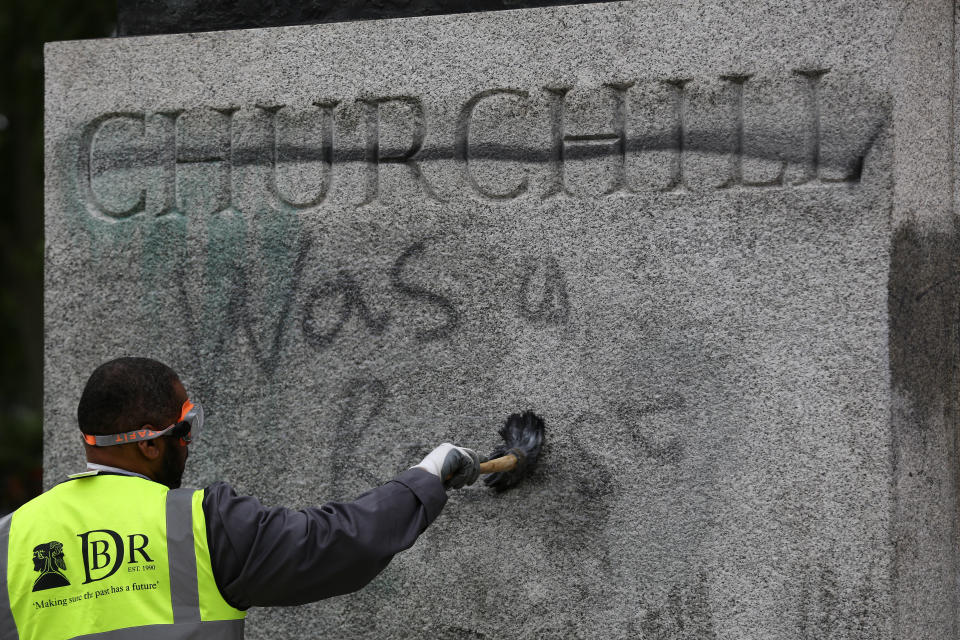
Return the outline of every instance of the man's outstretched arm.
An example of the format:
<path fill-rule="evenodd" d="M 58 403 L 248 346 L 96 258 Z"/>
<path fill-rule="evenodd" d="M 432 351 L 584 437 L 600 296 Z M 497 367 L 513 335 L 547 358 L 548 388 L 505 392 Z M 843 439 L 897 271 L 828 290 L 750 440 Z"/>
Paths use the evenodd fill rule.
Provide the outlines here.
<path fill-rule="evenodd" d="M 331 502 L 319 507 L 296 511 L 278 507 L 266 509 L 254 497 L 238 496 L 230 485 L 215 483 L 206 489 L 203 504 L 214 576 L 222 595 L 234 607 L 297 605 L 351 592 L 364 586 L 385 568 L 395 554 L 412 546 L 416 539 L 439 514 L 447 499 L 443 483 L 435 474 L 416 467 L 402 473 L 389 482 L 368 492 L 351 502 Z"/>

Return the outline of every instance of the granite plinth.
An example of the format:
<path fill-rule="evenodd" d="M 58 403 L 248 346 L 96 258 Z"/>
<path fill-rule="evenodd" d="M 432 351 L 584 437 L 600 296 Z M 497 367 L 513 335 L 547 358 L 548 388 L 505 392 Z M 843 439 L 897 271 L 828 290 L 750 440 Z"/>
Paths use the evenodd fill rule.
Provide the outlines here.
<path fill-rule="evenodd" d="M 956 638 L 957 238 L 953 123 L 954 11 L 951 2 L 791 3 L 629 2 L 372 22 L 50 44 L 46 52 L 46 484 L 83 465 L 73 412 L 83 383 L 96 364 L 122 354 L 148 355 L 170 363 L 208 412 L 206 434 L 192 450 L 186 481 L 199 486 L 221 478 L 269 503 L 295 507 L 353 496 L 413 464 L 439 441 L 489 450 L 507 413 L 531 408 L 547 420 L 548 444 L 530 481 L 500 496 L 475 487 L 456 493 L 437 522 L 362 593 L 295 609 L 257 610 L 249 618 L 248 637 L 786 639 Z"/>

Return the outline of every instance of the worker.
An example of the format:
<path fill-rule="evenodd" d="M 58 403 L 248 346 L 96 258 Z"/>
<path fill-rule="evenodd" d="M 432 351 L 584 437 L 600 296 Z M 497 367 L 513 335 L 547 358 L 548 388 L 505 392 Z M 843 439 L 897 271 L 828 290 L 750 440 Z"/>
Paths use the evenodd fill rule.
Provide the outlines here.
<path fill-rule="evenodd" d="M 0 521 L 0 640 L 64 640 L 72 638 L 115 640 L 189 639 L 228 640 L 243 638 L 243 619 L 249 607 L 301 604 L 358 590 L 385 568 L 395 554 L 410 547 L 444 507 L 447 491 L 473 483 L 479 475 L 479 457 L 474 451 L 444 443 L 432 451 L 420 463 L 351 502 L 333 502 L 299 511 L 266 507 L 219 481 L 202 490 L 179 488 L 191 441 L 197 437 L 204 418 L 201 404 L 190 400 L 177 374 L 163 363 L 144 358 L 120 358 L 103 364 L 92 373 L 83 391 L 76 411 L 87 457 L 87 470 L 70 477 Z"/>

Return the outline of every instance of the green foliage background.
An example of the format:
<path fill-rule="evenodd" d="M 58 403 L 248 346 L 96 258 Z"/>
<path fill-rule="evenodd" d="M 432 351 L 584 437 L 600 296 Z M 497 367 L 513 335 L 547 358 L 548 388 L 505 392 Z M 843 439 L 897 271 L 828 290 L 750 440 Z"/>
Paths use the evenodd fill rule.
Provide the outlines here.
<path fill-rule="evenodd" d="M 0 5 L 0 54 L 4 67 L 0 77 L 0 253 L 0 341 L 0 514 L 10 511 L 40 492 L 42 455 L 43 326 L 43 43 L 50 41 L 106 37 L 114 33 L 117 13 L 116 0 L 1 0 Z"/>

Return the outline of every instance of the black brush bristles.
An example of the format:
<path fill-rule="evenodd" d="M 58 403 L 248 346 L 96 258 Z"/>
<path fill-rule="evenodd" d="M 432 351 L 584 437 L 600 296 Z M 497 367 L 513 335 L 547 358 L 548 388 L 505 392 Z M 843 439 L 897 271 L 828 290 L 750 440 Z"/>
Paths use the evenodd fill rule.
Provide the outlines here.
<path fill-rule="evenodd" d="M 485 484 L 499 492 L 508 489 L 521 481 L 536 464 L 544 439 L 545 424 L 543 419 L 531 411 L 527 411 L 522 414 L 513 414 L 508 417 L 506 423 L 500 428 L 499 433 L 504 440 L 503 444 L 497 446 L 488 458 L 492 459 L 514 453 L 518 458 L 517 466 L 511 471 L 493 473 L 484 477 Z"/>

